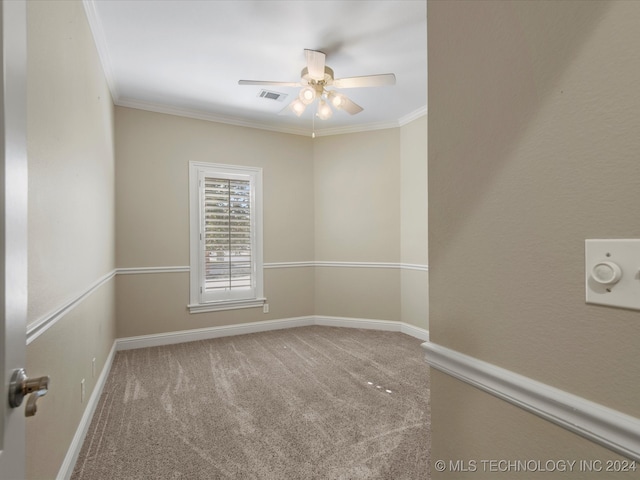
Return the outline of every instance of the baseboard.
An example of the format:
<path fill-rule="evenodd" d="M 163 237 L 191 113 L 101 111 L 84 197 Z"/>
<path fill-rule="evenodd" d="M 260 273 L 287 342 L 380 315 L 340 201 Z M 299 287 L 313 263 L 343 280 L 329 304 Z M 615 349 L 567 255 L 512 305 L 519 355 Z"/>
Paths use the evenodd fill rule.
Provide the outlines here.
<path fill-rule="evenodd" d="M 415 338 L 428 342 L 429 340 L 429 331 L 425 329 L 408 324 L 404 323 L 401 323 L 400 331 L 405 334 L 409 335 Z"/>
<path fill-rule="evenodd" d="M 116 340 L 117 350 L 125 350 L 150 347 L 180 343 L 237 335 L 313 325 L 313 316 L 306 316 L 277 320 L 271 320 L 239 324 L 171 332 L 123 338 Z"/>
<path fill-rule="evenodd" d="M 342 317 L 318 316 L 306 316 L 239 324 L 171 332 L 116 339 L 116 351 L 158 346 L 217 338 L 222 337 L 313 325 L 331 326 L 347 328 L 354 328 L 401 332 L 425 341 L 429 339 L 428 331 L 402 322 Z"/>
<path fill-rule="evenodd" d="M 110 371 L 116 351 L 116 342 L 114 342 L 105 362 L 105 364 L 97 380 L 96 384 L 90 397 L 80 422 L 68 450 L 57 476 L 55 480 L 68 480 L 71 476 L 88 430 Z"/>
<path fill-rule="evenodd" d="M 436 344 L 427 342 L 422 345 L 427 352 L 426 357 L 427 363 L 432 367 L 453 377 L 521 408 L 635 461 L 640 461 L 640 419 L 628 415 L 532 379 Z"/>
<path fill-rule="evenodd" d="M 322 316 L 314 316 L 314 325 L 339 327 L 346 328 L 369 329 L 385 331 L 400 331 L 400 322 L 394 321 L 367 319 L 344 317 Z"/>
<path fill-rule="evenodd" d="M 375 330 L 400 332 L 424 341 L 429 341 L 429 331 L 403 322 L 396 321 L 368 319 L 344 317 L 322 316 L 314 316 L 314 325 L 332 326 L 346 328 L 371 329 Z"/>

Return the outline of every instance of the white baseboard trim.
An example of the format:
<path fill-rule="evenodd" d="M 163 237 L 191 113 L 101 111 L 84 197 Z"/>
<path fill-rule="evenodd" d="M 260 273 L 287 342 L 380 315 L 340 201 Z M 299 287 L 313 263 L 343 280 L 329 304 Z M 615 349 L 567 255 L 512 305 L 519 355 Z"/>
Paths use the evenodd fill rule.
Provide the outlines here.
<path fill-rule="evenodd" d="M 396 321 L 368 319 L 344 317 L 320 316 L 315 316 L 314 325 L 332 326 L 346 328 L 369 329 L 387 331 L 400 332 L 421 340 L 429 341 L 429 331 L 403 322 Z"/>
<path fill-rule="evenodd" d="M 132 337 L 116 339 L 117 351 L 174 344 L 237 335 L 289 328 L 304 326 L 313 325 L 313 316 L 307 316 L 278 320 L 269 320 L 265 321 L 196 329 Z"/>
<path fill-rule="evenodd" d="M 285 319 L 263 321 L 179 331 L 116 339 L 116 347 L 117 351 L 158 346 L 230 336 L 305 326 L 318 325 L 351 328 L 370 329 L 401 332 L 422 340 L 428 340 L 429 336 L 428 331 L 402 322 L 341 317 L 317 316 L 305 316 Z"/>
<path fill-rule="evenodd" d="M 429 341 L 429 331 L 425 329 L 418 327 L 405 323 L 400 323 L 400 332 L 421 340 L 425 341 Z"/>
<path fill-rule="evenodd" d="M 400 322 L 383 320 L 366 319 L 346 317 L 320 316 L 314 316 L 314 325 L 362 329 L 368 329 L 386 331 L 400 331 Z"/>
<path fill-rule="evenodd" d="M 105 362 L 105 364 L 93 390 L 75 434 L 56 478 L 56 480 L 68 480 L 71 476 L 83 444 L 95 411 L 100 399 L 102 392 L 110 371 L 116 351 L 116 342 L 114 342 Z"/>
<path fill-rule="evenodd" d="M 534 414 L 635 461 L 640 461 L 640 419 L 633 417 L 532 379 L 436 344 L 427 342 L 422 345 L 426 352 L 426 360 L 430 366 L 451 376 Z"/>

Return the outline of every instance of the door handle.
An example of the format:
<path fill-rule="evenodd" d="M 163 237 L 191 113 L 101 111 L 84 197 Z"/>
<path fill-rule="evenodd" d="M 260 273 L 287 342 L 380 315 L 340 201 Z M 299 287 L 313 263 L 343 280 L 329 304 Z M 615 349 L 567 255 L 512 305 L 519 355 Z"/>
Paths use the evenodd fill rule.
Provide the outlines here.
<path fill-rule="evenodd" d="M 25 410 L 25 417 L 35 416 L 37 410 L 36 401 L 47 393 L 50 379 L 48 375 L 31 379 L 28 378 L 24 368 L 14 370 L 10 383 L 9 390 L 9 404 L 12 408 L 16 408 L 20 406 L 25 396 L 30 395 Z"/>

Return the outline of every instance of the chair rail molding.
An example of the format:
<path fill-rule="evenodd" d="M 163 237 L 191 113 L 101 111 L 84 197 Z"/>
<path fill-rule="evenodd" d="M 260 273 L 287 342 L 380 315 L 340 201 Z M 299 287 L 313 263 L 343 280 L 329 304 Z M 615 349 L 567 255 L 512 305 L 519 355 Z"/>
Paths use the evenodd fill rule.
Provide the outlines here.
<path fill-rule="evenodd" d="M 83 291 L 77 294 L 58 308 L 46 314 L 27 326 L 26 339 L 26 344 L 28 345 L 50 328 L 60 319 L 72 310 L 78 305 L 87 297 L 92 293 L 112 279 L 116 274 L 116 270 L 113 270 L 106 274 L 90 285 Z"/>
<path fill-rule="evenodd" d="M 84 290 L 68 300 L 64 304 L 33 322 L 27 326 L 26 340 L 27 346 L 78 305 L 88 296 L 117 275 L 135 275 L 181 273 L 187 273 L 191 270 L 189 266 L 173 266 L 133 267 L 118 267 L 106 274 L 90 285 Z M 263 263 L 263 269 L 270 269 L 314 267 L 328 268 L 332 267 L 341 268 L 372 268 L 414 270 L 428 272 L 428 265 L 419 264 L 376 262 L 298 261 L 293 262 L 279 262 Z"/>
<path fill-rule="evenodd" d="M 338 261 L 303 261 L 299 262 L 280 262 L 264 263 L 264 269 L 284 268 L 317 267 L 357 268 L 375 268 L 398 269 L 428 271 L 428 265 L 420 264 L 399 263 L 389 262 L 360 262 Z"/>
<path fill-rule="evenodd" d="M 640 462 L 640 419 L 634 417 L 524 376 L 434 343 L 426 342 L 421 345 L 426 351 L 426 361 L 433 368 L 497 397 L 624 456 Z"/>
<path fill-rule="evenodd" d="M 289 262 L 264 262 L 263 269 L 303 268 L 308 267 L 326 267 L 349 268 L 380 268 L 428 271 L 428 265 L 424 264 L 401 263 L 387 262 L 360 262 L 338 261 L 293 261 Z M 116 274 L 122 274 L 129 275 L 161 273 L 173 273 L 190 272 L 190 266 L 159 266 L 157 267 L 120 267 L 116 269 Z"/>

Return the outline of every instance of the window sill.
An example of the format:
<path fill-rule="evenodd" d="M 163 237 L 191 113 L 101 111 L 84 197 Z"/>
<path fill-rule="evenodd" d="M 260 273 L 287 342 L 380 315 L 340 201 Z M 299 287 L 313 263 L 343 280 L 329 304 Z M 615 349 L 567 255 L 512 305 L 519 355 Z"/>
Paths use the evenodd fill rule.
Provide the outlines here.
<path fill-rule="evenodd" d="M 266 298 L 259 298 L 257 299 L 239 300 L 223 301 L 198 304 L 189 304 L 188 307 L 190 314 L 239 309 L 263 307 L 266 302 Z"/>

